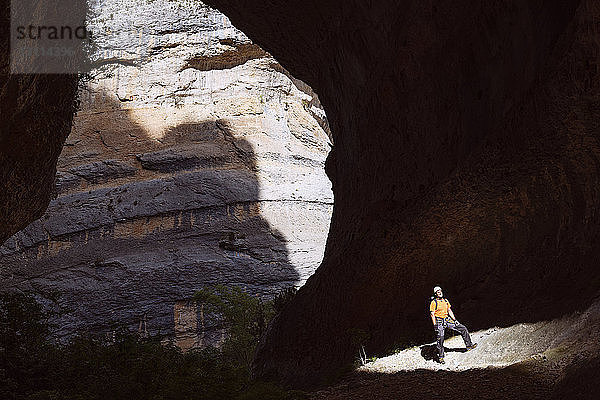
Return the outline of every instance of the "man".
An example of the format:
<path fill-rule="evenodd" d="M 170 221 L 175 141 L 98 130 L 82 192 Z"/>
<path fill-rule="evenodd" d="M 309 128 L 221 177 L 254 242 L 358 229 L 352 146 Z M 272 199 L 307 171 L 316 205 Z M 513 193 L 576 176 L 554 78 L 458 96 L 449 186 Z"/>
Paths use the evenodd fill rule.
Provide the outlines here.
<path fill-rule="evenodd" d="M 466 327 L 458 322 L 452 310 L 449 301 L 443 297 L 443 293 L 441 287 L 437 286 L 434 289 L 435 298 L 430 302 L 430 311 L 431 317 L 437 337 L 437 346 L 440 364 L 444 364 L 444 346 L 443 346 L 445 330 L 447 328 L 451 329 L 460 333 L 465 343 L 467 351 L 471 350 L 478 345 L 472 343 L 470 336 Z"/>

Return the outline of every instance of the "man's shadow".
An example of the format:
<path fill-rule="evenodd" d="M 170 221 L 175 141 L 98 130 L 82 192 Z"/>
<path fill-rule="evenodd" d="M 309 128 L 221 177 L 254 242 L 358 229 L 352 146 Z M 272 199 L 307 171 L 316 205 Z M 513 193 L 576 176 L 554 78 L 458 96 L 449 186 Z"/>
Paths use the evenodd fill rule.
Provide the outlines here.
<path fill-rule="evenodd" d="M 420 347 L 421 351 L 421 355 L 426 361 L 433 360 L 438 360 L 438 355 L 437 348 L 436 344 L 430 344 L 428 345 L 424 345 Z M 465 353 L 467 351 L 466 347 L 458 348 L 451 348 L 444 346 L 444 350 L 446 353 L 455 352 Z"/>

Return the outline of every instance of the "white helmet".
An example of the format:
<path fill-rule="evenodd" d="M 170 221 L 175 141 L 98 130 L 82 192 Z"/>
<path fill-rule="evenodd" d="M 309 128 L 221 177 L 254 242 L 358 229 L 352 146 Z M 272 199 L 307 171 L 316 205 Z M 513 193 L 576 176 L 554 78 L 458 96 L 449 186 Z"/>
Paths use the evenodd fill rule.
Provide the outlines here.
<path fill-rule="evenodd" d="M 440 286 L 435 286 L 437 287 L 434 287 L 433 291 L 434 295 L 439 289 L 441 291 L 442 290 Z"/>

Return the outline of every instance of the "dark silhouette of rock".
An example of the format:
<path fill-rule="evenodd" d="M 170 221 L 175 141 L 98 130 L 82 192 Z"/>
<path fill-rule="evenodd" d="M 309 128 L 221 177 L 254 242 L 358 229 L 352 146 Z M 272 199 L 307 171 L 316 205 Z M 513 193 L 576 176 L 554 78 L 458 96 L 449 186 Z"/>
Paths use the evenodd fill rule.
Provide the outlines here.
<path fill-rule="evenodd" d="M 73 115 L 76 109 L 77 76 L 66 74 L 10 74 L 10 0 L 0 0 L 0 117 L 3 121 L 0 125 L 0 180 L 3 186 L 0 190 L 0 244 L 15 232 L 26 227 L 29 223 L 42 215 L 50 200 L 56 172 L 56 163 L 65 139 L 69 134 Z M 78 5 L 82 16 L 86 13 L 85 2 L 76 2 L 72 10 L 75 14 Z M 38 12 L 44 12 L 44 2 L 40 0 Z"/>
<path fill-rule="evenodd" d="M 276 378 L 292 386 L 315 386 L 337 376 L 355 355 L 350 332 L 357 329 L 370 333 L 367 345 L 377 353 L 398 341 L 404 343 L 430 334 L 428 316 L 423 314 L 421 300 L 440 282 L 458 306 L 458 315 L 474 329 L 520 321 L 541 320 L 586 306 L 600 287 L 597 266 L 600 233 L 600 178 L 598 56 L 598 4 L 593 1 L 505 1 L 492 4 L 462 0 L 452 2 L 336 1 L 209 0 L 293 74 L 315 89 L 328 115 L 335 146 L 326 168 L 334 183 L 335 207 L 325 257 L 320 268 L 273 323 L 255 361 L 256 376 Z M 43 205 L 4 201 L 12 220 L 2 220 L 2 229 L 11 233 L 35 217 L 29 213 Z M 24 179 L 29 185 L 14 191 L 14 199 L 33 191 L 47 197 L 49 185 L 42 180 Z M 40 134 L 14 153 L 46 157 Z M 45 126 L 22 119 L 24 125 L 36 132 L 46 132 Z M 54 151 L 46 163 L 39 162 L 41 172 L 52 167 Z M 43 99 L 44 85 L 32 92 Z M 3 105 L 14 98 L 2 93 Z M 3 179 L 10 188 L 15 180 Z"/>
<path fill-rule="evenodd" d="M 597 7 L 591 2 L 504 2 L 490 7 L 462 1 L 445 4 L 382 1 L 378 3 L 325 1 L 309 6 L 299 1 L 279 2 L 209 0 L 293 74 L 316 90 L 329 118 L 335 145 L 326 166 L 334 187 L 335 207 L 324 262 L 280 317 L 273 323 L 256 359 L 256 376 L 276 378 L 297 387 L 321 384 L 352 362 L 356 353 L 350 332 L 359 329 L 371 335 L 365 346 L 378 355 L 394 345 L 426 337 L 431 327 L 420 300 L 441 282 L 457 304 L 459 317 L 474 329 L 549 318 L 586 306 L 600 286 L 596 268 L 599 216 L 597 122 L 599 117 L 597 71 L 593 66 L 598 60 L 596 29 Z"/>

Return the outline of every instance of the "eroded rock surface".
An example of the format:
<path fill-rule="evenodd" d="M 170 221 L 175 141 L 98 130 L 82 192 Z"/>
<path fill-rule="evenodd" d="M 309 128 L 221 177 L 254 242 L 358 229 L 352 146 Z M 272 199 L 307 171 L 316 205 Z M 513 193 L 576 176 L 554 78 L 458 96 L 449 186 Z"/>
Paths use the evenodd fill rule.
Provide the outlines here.
<path fill-rule="evenodd" d="M 150 333 L 190 333 L 181 320 L 187 319 L 201 331 L 206 320 L 173 316 L 175 312 L 184 316 L 190 314 L 189 297 L 202 286 L 220 283 L 241 286 L 252 294 L 268 297 L 287 287 L 302 285 L 322 260 L 332 209 L 331 185 L 324 172 L 324 163 L 331 144 L 315 113 L 322 113 L 316 95 L 305 85 L 294 83 L 274 59 L 231 25 L 226 17 L 201 3 L 192 9 L 176 2 L 158 0 L 151 2 L 106 1 L 90 22 L 91 31 L 109 31 L 113 34 L 98 37 L 97 64 L 80 93 L 81 105 L 58 163 L 55 196 L 44 215 L 8 240 L 0 250 L 2 288 L 32 291 L 51 304 L 55 292 L 63 293 L 56 302 L 64 314 L 58 321 L 60 336 L 83 330 L 103 331 L 118 323 Z M 207 343 L 209 336 L 182 339 L 184 347 Z"/>
<path fill-rule="evenodd" d="M 256 360 L 256 375 L 271 376 L 296 386 L 323 384 L 356 358 L 359 338 L 373 354 L 429 335 L 430 323 L 424 305 L 434 285 L 441 284 L 457 305 L 459 318 L 476 328 L 546 319 L 588 305 L 600 286 L 597 270 L 599 228 L 598 107 L 598 56 L 598 10 L 595 2 L 513 1 L 490 4 L 479 2 L 399 2 L 326 1 L 308 7 L 305 2 L 246 1 L 210 0 L 293 73 L 316 89 L 329 117 L 335 144 L 326 165 L 335 192 L 335 209 L 323 264 L 272 326 Z M 262 12 L 270 10 L 267 24 Z"/>
<path fill-rule="evenodd" d="M 459 317 L 474 329 L 549 318 L 587 305 L 599 288 L 597 268 L 599 231 L 598 102 L 598 5 L 592 1 L 524 1 L 484 2 L 390 1 L 206 0 L 226 13 L 252 40 L 277 58 L 290 72 L 317 90 L 330 120 L 335 147 L 325 164 L 337 199 L 323 264 L 272 326 L 256 361 L 256 375 L 274 377 L 294 386 L 308 386 L 322 383 L 352 361 L 358 344 L 352 334 L 360 331 L 370 334 L 365 344 L 370 354 L 430 334 L 423 304 L 433 285 L 440 283 L 458 306 Z M 134 119 L 158 141 L 181 116 L 137 109 Z M 135 101 L 135 84 L 118 86 L 117 97 L 123 103 Z M 193 54 L 201 60 L 182 72 L 182 76 L 204 69 L 215 54 Z M 228 108 L 234 116 L 216 126 L 225 127 L 236 116 L 226 99 L 217 99 L 213 106 Z M 246 166 L 246 146 L 234 140 L 235 155 Z M 261 99 L 248 101 L 242 114 L 253 115 Z M 158 82 L 145 92 L 150 97 L 162 94 Z M 77 183 L 75 174 L 62 176 L 66 187 Z M 226 51 L 235 52 L 235 40 L 221 43 Z M 229 53 L 227 63 L 241 62 L 240 54 Z M 132 62 L 125 56 L 114 60 L 126 66 Z M 199 99 L 212 89 L 192 91 Z M 174 96 L 173 104 L 191 100 Z M 177 46 L 166 41 L 159 47 Z M 176 20 L 170 31 L 179 31 Z M 243 238 L 231 238 L 233 246 Z"/>
<path fill-rule="evenodd" d="M 592 385 L 598 378 L 598 355 L 600 344 L 598 329 L 600 322 L 600 301 L 596 300 L 583 312 L 551 320 L 532 323 L 521 323 L 504 328 L 496 327 L 471 333 L 471 337 L 478 345 L 474 350 L 467 352 L 462 338 L 458 335 L 445 340 L 445 364 L 440 364 L 436 361 L 437 351 L 435 342 L 406 349 L 367 363 L 346 376 L 338 383 L 332 387 L 313 393 L 310 399 L 362 399 L 372 397 L 384 400 L 402 398 L 415 399 L 449 395 L 457 399 L 485 398 L 490 399 L 518 399 L 561 398 L 592 399 L 596 397 Z"/>
<path fill-rule="evenodd" d="M 0 192 L 0 243 L 35 219 L 40 217 L 49 203 L 56 171 L 56 162 L 64 141 L 70 131 L 73 114 L 76 108 L 75 100 L 78 78 L 74 75 L 14 75 L 10 73 L 10 0 L 0 0 L 0 181 L 2 185 Z M 41 0 L 38 11 L 43 12 L 45 5 Z M 85 8 L 80 10 L 85 16 Z"/>

